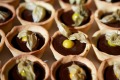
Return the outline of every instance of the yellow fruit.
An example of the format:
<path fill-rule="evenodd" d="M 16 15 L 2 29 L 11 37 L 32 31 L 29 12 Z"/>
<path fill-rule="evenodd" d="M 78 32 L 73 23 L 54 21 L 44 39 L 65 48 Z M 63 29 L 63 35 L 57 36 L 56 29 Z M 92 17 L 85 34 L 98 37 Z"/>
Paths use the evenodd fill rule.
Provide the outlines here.
<path fill-rule="evenodd" d="M 112 47 L 115 47 L 116 45 L 112 43 L 110 43 L 112 42 L 108 40 L 108 45 Z"/>
<path fill-rule="evenodd" d="M 25 71 L 23 70 L 20 72 L 21 76 L 25 77 L 26 75 Z"/>
<path fill-rule="evenodd" d="M 72 48 L 74 46 L 74 42 L 70 40 L 66 39 L 67 40 L 64 40 L 62 45 L 64 46 L 62 47 L 68 48 Z"/>
<path fill-rule="evenodd" d="M 22 41 L 27 41 L 27 36 L 23 36 L 25 37 L 22 37 Z"/>
<path fill-rule="evenodd" d="M 72 16 L 72 20 L 75 21 L 76 21 L 79 16 L 79 14 L 78 13 L 74 13 Z"/>

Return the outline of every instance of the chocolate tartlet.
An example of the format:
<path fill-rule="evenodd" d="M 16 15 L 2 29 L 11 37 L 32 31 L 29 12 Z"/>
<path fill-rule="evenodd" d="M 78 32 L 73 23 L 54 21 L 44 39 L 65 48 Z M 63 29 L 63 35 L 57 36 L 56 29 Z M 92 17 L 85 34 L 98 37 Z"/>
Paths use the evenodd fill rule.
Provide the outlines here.
<path fill-rule="evenodd" d="M 26 43 L 24 40 L 23 42 L 21 38 L 20 40 L 17 36 L 17 35 L 13 37 L 12 42 L 11 42 L 14 47 L 24 52 L 29 52 L 31 51 L 27 48 Z M 31 50 L 34 51 L 39 49 L 44 45 L 45 41 L 44 37 L 40 34 L 39 33 L 35 33 L 37 37 L 37 45 Z"/>
<path fill-rule="evenodd" d="M 7 35 L 5 41 L 6 44 L 9 49 L 13 55 L 13 56 L 17 56 L 21 54 L 30 54 L 34 55 L 38 57 L 41 57 L 47 46 L 49 41 L 49 35 L 47 31 L 45 31 L 47 30 L 41 27 L 42 26 L 28 25 L 22 25 L 24 26 L 20 25 L 22 26 L 17 26 L 12 29 Z"/>
<path fill-rule="evenodd" d="M 35 75 L 36 75 L 35 80 L 43 80 L 45 76 L 45 71 L 43 67 L 37 62 L 34 62 L 33 66 L 34 70 L 33 68 Z M 17 64 L 14 66 L 13 67 L 8 73 L 8 80 L 25 80 L 25 78 L 21 76 L 18 72 L 17 66 L 19 65 Z"/>
<path fill-rule="evenodd" d="M 118 80 L 115 74 L 114 75 L 113 66 L 114 65 L 110 66 L 106 67 L 106 68 L 103 75 L 104 75 L 104 80 Z M 108 78 L 108 76 L 109 76 L 109 77 Z"/>
<path fill-rule="evenodd" d="M 120 47 L 119 45 L 119 41 L 115 41 L 120 39 L 118 37 L 120 33 L 118 30 L 111 30 L 107 29 L 105 30 L 100 30 L 95 32 L 92 37 L 92 45 L 94 50 L 97 57 L 100 61 L 104 61 L 104 60 L 114 56 L 119 56 L 120 55 L 119 51 Z"/>
<path fill-rule="evenodd" d="M 40 25 L 47 29 L 49 29 L 52 25 L 54 18 L 55 10 L 52 5 L 48 4 L 50 3 L 46 3 L 43 1 L 34 1 L 32 2 L 31 3 L 31 4 L 27 2 L 23 3 L 20 4 L 16 11 L 18 20 L 22 23 L 21 24 L 25 25 L 28 24 Z M 27 17 L 26 15 L 27 13 Z"/>
<path fill-rule="evenodd" d="M 80 62 L 76 61 L 72 62 L 70 62 L 63 64 L 60 65 L 56 71 L 56 79 L 59 80 L 71 80 L 69 76 L 70 73 L 69 72 L 68 66 L 69 67 L 73 64 L 77 65 L 82 68 L 83 68 L 83 71 L 84 69 L 87 75 L 85 78 L 85 80 L 92 80 L 91 71 L 86 65 Z M 64 74 L 63 75 L 63 73 L 64 73 Z M 66 75 L 66 76 L 65 77 L 65 75 Z"/>
<path fill-rule="evenodd" d="M 97 44 L 97 48 L 101 51 L 111 55 L 120 55 L 120 46 L 111 47 L 108 43 L 105 37 L 105 35 L 101 35 L 98 40 Z"/>
<path fill-rule="evenodd" d="M 27 20 L 25 21 L 33 22 L 32 13 L 32 11 L 27 9 L 23 10 L 23 11 L 21 15 L 22 19 Z M 44 19 L 41 20 L 41 22 L 42 22 L 50 18 L 51 14 L 50 12 L 46 10 L 46 17 L 45 15 Z"/>
<path fill-rule="evenodd" d="M 1 16 L 3 13 L 6 17 L 3 18 L 5 19 L 0 18 L 0 24 L 5 22 L 11 18 L 12 16 L 12 12 L 6 8 L 4 7 L 0 7 L 0 12 Z"/>
<path fill-rule="evenodd" d="M 71 10 L 70 10 L 66 12 L 63 12 L 60 17 L 60 21 L 64 23 L 66 25 L 71 28 L 71 27 L 75 27 L 71 24 L 74 24 L 74 21 L 72 19 L 72 15 L 75 13 Z M 89 17 L 78 26 L 82 26 L 86 24 L 90 21 L 90 17 Z M 90 16 L 91 15 L 91 11 L 88 10 L 88 15 Z"/>
<path fill-rule="evenodd" d="M 41 60 L 40 59 L 35 57 L 36 56 L 28 55 L 24 54 L 26 55 L 21 55 L 10 59 L 2 68 L 1 73 L 1 80 L 48 80 L 49 76 L 49 69 L 46 63 L 45 63 Z"/>
<path fill-rule="evenodd" d="M 120 1 L 118 0 L 112 0 L 112 3 L 111 1 L 110 3 L 111 0 L 107 0 L 110 1 L 108 2 L 105 0 L 94 0 L 96 5 L 98 9 L 103 9 L 108 8 L 112 6 L 120 6 Z M 101 4 L 101 5 L 100 6 L 100 4 Z"/>
<path fill-rule="evenodd" d="M 67 38 L 60 34 L 58 35 L 53 39 L 52 43 L 55 50 L 62 55 L 66 56 L 67 55 L 80 55 L 78 54 L 83 53 L 84 49 L 85 49 L 86 45 L 85 43 L 81 43 L 80 41 L 76 40 L 73 42 L 75 43 L 73 47 L 69 49 L 64 48 L 62 44 L 64 40 L 68 39 Z M 57 44 L 57 45 L 56 46 L 56 44 Z"/>
<path fill-rule="evenodd" d="M 74 77 L 75 80 L 77 78 L 79 80 L 81 79 L 86 80 L 97 80 L 97 76 L 96 69 L 94 66 L 88 59 L 76 56 L 73 56 L 72 55 L 64 57 L 57 61 L 52 64 L 51 71 L 51 80 L 70 80 Z M 79 76 L 77 75 L 81 75 L 81 77 Z M 73 71 L 71 70 L 74 69 Z M 75 71 L 75 75 L 74 73 Z"/>
<path fill-rule="evenodd" d="M 118 74 L 120 70 L 119 69 L 120 64 L 119 59 L 120 57 L 116 56 L 118 57 L 115 57 L 107 59 L 101 63 L 101 64 L 98 70 L 98 79 L 101 80 L 119 80 L 119 74 Z"/>
<path fill-rule="evenodd" d="M 72 4 L 70 4 L 69 0 L 58 0 L 61 7 L 64 9 L 71 7 Z M 92 0 L 86 0 L 84 5 L 87 7 L 91 7 L 90 6 L 92 2 Z"/>
<path fill-rule="evenodd" d="M 103 8 L 104 9 L 98 10 L 95 12 L 95 20 L 97 22 L 99 29 L 115 29 L 116 30 L 120 29 L 119 25 L 120 25 L 120 21 L 119 20 L 114 20 L 114 18 L 112 18 L 113 16 L 116 16 L 116 13 L 117 13 L 117 15 L 119 15 L 119 10 L 120 10 L 120 7 L 117 6 L 112 6 L 112 8 L 110 9 L 109 8 Z M 119 18 L 119 17 L 115 17 L 115 19 Z M 110 17 L 112 17 L 110 18 Z M 108 22 L 109 21 L 109 22 Z"/>
<path fill-rule="evenodd" d="M 73 55 L 86 56 L 90 49 L 91 45 L 89 40 L 86 34 L 82 33 L 84 34 L 85 37 L 86 35 L 86 40 L 87 42 L 86 43 L 82 43 L 78 40 L 73 40 L 74 45 L 72 46 L 74 47 L 69 48 L 65 48 L 64 44 L 63 44 L 65 40 L 69 39 L 68 38 L 64 36 L 58 31 L 56 31 L 53 35 L 51 39 L 50 46 L 51 49 L 56 60 L 57 59 L 58 60 L 63 57 L 69 55 Z M 73 32 L 76 33 L 78 32 Z"/>
<path fill-rule="evenodd" d="M 68 29 L 75 30 L 79 30 L 85 32 L 86 32 L 90 29 L 92 24 L 94 20 L 93 18 L 94 16 L 92 14 L 90 10 L 86 9 L 85 8 L 85 12 L 88 12 L 86 14 L 89 16 L 85 17 L 84 17 L 83 21 L 80 21 L 82 22 L 78 25 L 77 26 L 75 21 L 73 21 L 73 18 L 74 20 L 73 15 L 77 13 L 73 11 L 72 8 L 68 8 L 66 9 L 61 9 L 57 10 L 55 17 L 55 19 L 56 23 L 61 22 L 68 26 L 70 28 Z M 78 14 L 81 15 L 83 14 Z"/>
<path fill-rule="evenodd" d="M 7 4 L 1 3 L 0 4 L 0 29 L 1 29 L 6 33 L 11 30 L 14 18 L 15 18 L 15 9 L 11 6 Z"/>

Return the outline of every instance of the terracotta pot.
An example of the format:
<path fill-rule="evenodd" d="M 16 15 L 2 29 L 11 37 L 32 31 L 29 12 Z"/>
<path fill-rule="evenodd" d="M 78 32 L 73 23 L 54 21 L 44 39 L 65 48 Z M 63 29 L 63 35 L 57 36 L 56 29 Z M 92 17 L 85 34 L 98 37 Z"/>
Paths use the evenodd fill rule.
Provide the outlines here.
<path fill-rule="evenodd" d="M 98 9 L 111 8 L 113 8 L 110 6 L 120 6 L 120 0 L 119 2 L 111 3 L 99 0 L 94 0 L 96 5 Z"/>
<path fill-rule="evenodd" d="M 104 74 L 106 67 L 114 65 L 115 61 L 116 62 L 120 63 L 119 58 L 120 60 L 120 56 L 118 57 L 119 56 L 115 57 L 114 57 L 104 60 L 101 64 L 98 70 L 98 79 L 100 80 L 104 80 Z"/>
<path fill-rule="evenodd" d="M 63 0 L 58 0 L 61 7 L 61 8 L 65 9 L 72 6 L 71 5 L 70 3 L 67 3 Z M 87 0 L 87 3 L 86 1 L 85 6 L 89 8 L 91 6 L 92 0 Z"/>
<path fill-rule="evenodd" d="M 50 46 L 50 50 L 51 49 L 56 60 L 58 60 L 65 56 L 65 55 L 60 54 L 59 52 L 55 50 L 53 44 L 52 44 L 54 39 L 57 35 L 62 34 L 58 31 L 56 31 L 51 38 Z M 76 56 L 82 56 L 86 57 L 91 47 L 91 44 L 89 39 L 87 35 L 83 33 L 85 35 L 88 42 L 87 41 L 86 46 L 83 52 Z"/>
<path fill-rule="evenodd" d="M 97 71 L 94 65 L 91 61 L 86 58 L 85 58 L 78 56 L 73 56 L 72 55 L 64 57 L 57 61 L 52 64 L 51 69 L 51 80 L 56 80 L 55 76 L 57 73 L 56 72 L 59 67 L 63 64 L 65 64 L 69 62 L 74 62 L 75 61 L 85 64 L 91 71 L 92 80 L 98 80 L 97 77 Z"/>
<path fill-rule="evenodd" d="M 11 58 L 11 59 L 4 64 L 1 71 L 1 80 L 8 80 L 8 74 L 11 69 L 18 63 L 18 59 L 19 61 L 22 57 L 22 60 L 24 58 L 32 62 L 36 62 L 41 66 L 44 68 L 45 72 L 45 76 L 44 80 L 48 80 L 50 73 L 50 71 L 46 63 L 44 62 L 40 59 L 34 56 L 26 54 L 22 55 L 20 55 L 16 57 Z"/>
<path fill-rule="evenodd" d="M 113 29 L 117 30 L 120 29 L 120 28 L 116 28 L 111 26 L 109 26 L 105 24 L 100 21 L 100 18 L 103 14 L 111 12 L 115 12 L 118 8 L 119 10 L 120 8 L 119 6 L 108 6 L 107 8 L 99 9 L 95 11 L 95 20 L 97 23 L 100 30 L 103 29 L 109 29 L 113 30 Z M 110 7 L 110 8 L 109 9 L 109 7 Z"/>
<path fill-rule="evenodd" d="M 112 30 L 104 29 L 105 30 L 100 30 L 95 32 L 92 37 L 92 46 L 96 55 L 98 59 L 98 60 L 103 61 L 106 59 L 110 58 L 116 56 L 114 55 L 111 55 L 105 52 L 100 51 L 97 47 L 97 43 L 100 36 L 106 34 L 108 32 L 116 32 L 120 34 L 120 31 L 116 30 Z M 120 55 L 115 55 L 117 56 L 120 56 Z"/>
<path fill-rule="evenodd" d="M 74 26 L 76 27 L 70 26 L 69 25 L 69 29 L 74 30 L 78 30 L 83 32 L 87 32 L 91 27 L 94 21 L 94 17 L 92 13 L 91 13 L 89 22 L 83 25 L 79 26 Z M 61 24 L 62 22 L 60 19 L 60 18 L 62 14 L 71 10 L 71 8 L 66 8 L 68 9 L 61 9 L 57 10 L 55 17 L 55 19 L 56 23 L 60 22 Z M 66 24 L 66 26 L 67 26 L 67 25 Z"/>
<path fill-rule="evenodd" d="M 14 21 L 15 15 L 15 9 L 11 6 L 7 4 L 1 3 L 0 2 L 0 6 L 6 8 L 12 12 L 12 17 L 8 20 L 2 23 L 0 23 L 0 29 L 1 29 L 6 33 L 10 31 L 12 29 Z"/>
<path fill-rule="evenodd" d="M 6 45 L 9 49 L 13 55 L 13 56 L 17 56 L 23 54 L 30 54 L 36 56 L 40 58 L 43 54 L 48 44 L 49 40 L 49 35 L 47 30 L 40 26 L 32 25 L 21 25 L 19 26 L 15 26 L 6 36 L 6 37 L 5 41 Z M 15 36 L 21 31 L 23 30 L 28 30 L 39 33 L 44 37 L 45 41 L 44 45 L 39 49 L 34 51 L 28 52 L 24 52 L 19 50 L 14 47 L 13 46 L 11 42 L 14 36 Z"/>
<path fill-rule="evenodd" d="M 46 3 L 42 1 L 35 1 L 36 4 L 41 6 L 45 8 L 47 10 L 51 12 L 51 14 L 50 18 L 47 19 L 47 20 L 36 23 L 34 22 L 30 22 L 23 19 L 22 19 L 21 15 L 22 13 L 25 9 L 25 7 L 26 3 L 21 3 L 17 9 L 16 11 L 17 17 L 21 24 L 24 25 L 28 25 L 26 24 L 32 25 L 30 24 L 38 25 L 42 26 L 47 29 L 51 29 L 50 28 L 52 25 L 54 20 L 55 10 L 52 5 L 51 5 L 48 3 Z"/>

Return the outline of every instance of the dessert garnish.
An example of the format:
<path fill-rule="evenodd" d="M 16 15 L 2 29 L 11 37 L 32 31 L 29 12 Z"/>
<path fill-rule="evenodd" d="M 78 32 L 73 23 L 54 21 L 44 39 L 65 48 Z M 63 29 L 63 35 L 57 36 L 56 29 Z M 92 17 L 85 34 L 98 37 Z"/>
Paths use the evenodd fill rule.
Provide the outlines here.
<path fill-rule="evenodd" d="M 27 80 L 35 80 L 35 76 L 36 76 L 33 69 L 34 69 L 33 66 L 34 63 L 30 61 L 25 58 L 21 58 L 23 59 L 18 60 L 18 64 L 17 69 L 18 67 L 18 72 L 21 76 Z"/>
<path fill-rule="evenodd" d="M 114 23 L 118 21 L 120 22 L 120 9 L 117 9 L 116 11 L 111 14 L 108 15 L 103 17 L 101 20 L 101 22 L 106 23 Z"/>
<path fill-rule="evenodd" d="M 25 5 L 26 9 L 27 9 L 31 11 L 32 11 L 32 17 L 34 22 L 38 22 L 42 20 L 43 20 L 46 15 L 46 11 L 45 8 L 44 8 L 41 6 L 35 3 L 30 0 L 27 0 L 26 3 L 26 7 Z"/>
<path fill-rule="evenodd" d="M 84 4 L 85 4 L 86 0 L 69 0 L 70 4 L 72 4 L 76 3 L 77 5 Z"/>
<path fill-rule="evenodd" d="M 120 34 L 117 32 L 107 32 L 105 35 L 107 41 L 109 45 L 113 47 L 118 46 L 120 46 Z"/>
<path fill-rule="evenodd" d="M 22 31 L 16 36 L 24 42 L 26 42 L 27 49 L 28 48 L 31 52 L 33 49 L 34 48 L 35 48 L 37 44 L 37 40 L 38 40 L 36 35 L 37 34 L 31 31 L 25 30 Z"/>
<path fill-rule="evenodd" d="M 87 13 L 89 13 L 87 9 L 83 6 L 83 4 L 79 5 L 73 5 L 72 8 L 73 12 L 74 10 L 74 14 L 72 16 L 72 20 L 73 20 L 75 24 L 72 25 L 74 26 L 79 26 L 80 25 L 89 18 L 89 14 Z"/>
<path fill-rule="evenodd" d="M 88 41 L 87 42 L 86 37 L 82 32 L 78 31 L 77 33 L 72 33 L 66 25 L 62 23 L 58 22 L 57 21 L 58 25 L 57 23 L 60 33 L 64 36 L 68 38 L 67 39 L 63 41 L 63 47 L 68 48 L 68 49 L 73 47 L 74 45 L 74 40 L 77 40 L 81 42 L 82 43 L 87 43 Z"/>
<path fill-rule="evenodd" d="M 80 67 L 74 63 L 72 65 L 68 67 L 70 79 L 73 80 L 85 80 L 86 78 L 86 74 L 84 70 L 82 70 L 84 69 Z"/>
<path fill-rule="evenodd" d="M 120 80 L 120 63 L 119 62 L 115 62 L 113 66 L 114 73 L 118 80 Z"/>
<path fill-rule="evenodd" d="M 5 21 L 9 16 L 10 15 L 6 12 L 2 11 L 0 11 L 0 20 L 1 20 Z"/>

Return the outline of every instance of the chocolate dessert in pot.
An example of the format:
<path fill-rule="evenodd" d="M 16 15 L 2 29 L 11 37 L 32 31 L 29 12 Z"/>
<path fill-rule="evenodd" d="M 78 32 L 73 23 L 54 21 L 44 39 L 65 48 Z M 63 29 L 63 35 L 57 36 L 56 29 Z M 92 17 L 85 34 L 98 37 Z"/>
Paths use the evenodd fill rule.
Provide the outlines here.
<path fill-rule="evenodd" d="M 5 7 L 1 7 L 0 5 L 0 23 L 6 22 L 8 20 L 12 17 L 12 12 L 6 8 Z"/>
<path fill-rule="evenodd" d="M 70 67 L 72 67 L 71 69 L 74 68 L 74 69 L 78 70 L 79 73 L 78 74 L 82 72 L 82 74 L 84 74 L 84 76 L 82 75 L 83 80 L 92 80 L 91 71 L 85 64 L 81 63 L 82 62 L 74 61 L 74 62 L 68 62 L 69 63 L 62 64 L 58 67 L 58 69 L 57 69 L 55 74 L 57 75 L 55 76 L 56 77 L 56 80 L 71 80 L 72 77 L 73 77 L 72 75 L 73 75 L 74 73 L 72 73 L 70 72 Z M 79 72 L 79 68 L 81 68 L 83 71 Z M 74 76 L 77 76 L 76 78 L 78 77 L 78 75 L 74 75 Z M 75 68 L 75 66 L 78 66 Z M 74 67 L 73 67 L 74 64 Z M 78 68 L 78 67 L 80 67 Z M 80 80 L 78 79 L 78 80 Z M 78 68 L 78 69 L 77 68 Z M 86 74 L 86 75 L 85 75 Z"/>
<path fill-rule="evenodd" d="M 72 26 L 73 23 L 74 25 L 74 21 L 72 20 L 72 16 L 74 13 L 72 10 L 67 12 L 66 12 L 62 14 L 60 18 L 62 22 L 66 24 L 67 25 L 69 26 L 67 27 Z M 90 18 L 90 17 L 86 20 L 80 25 L 78 26 L 81 26 L 89 22 Z M 91 14 L 89 10 L 89 12 L 89 17 Z"/>
<path fill-rule="evenodd" d="M 28 41 L 28 39 L 32 39 L 27 37 L 29 36 L 24 36 L 21 38 L 18 37 L 18 33 L 17 35 L 13 37 L 12 42 L 11 42 L 14 47 L 24 52 L 34 51 L 39 49 L 44 45 L 45 41 L 45 40 L 41 34 L 40 33 L 32 32 L 32 34 L 30 35 L 31 37 L 33 33 L 37 39 L 34 41 L 33 39 L 30 41 L 33 41 L 34 48 L 33 46 L 31 50 L 27 45 Z M 31 31 L 30 32 L 31 34 Z M 33 38 L 34 38 L 34 37 L 33 36 Z M 34 43 L 35 42 L 37 43 Z M 34 44 L 35 44 L 35 45 L 34 46 Z"/>
<path fill-rule="evenodd" d="M 111 12 L 107 12 L 103 14 L 100 18 L 102 23 L 103 23 L 111 27 L 118 28 L 120 27 L 120 9 L 115 10 L 117 11 Z"/>
<path fill-rule="evenodd" d="M 60 34 L 61 35 L 57 35 L 54 39 L 52 43 L 54 48 L 55 48 L 55 50 L 59 52 L 61 54 L 65 56 L 68 55 L 78 55 L 83 52 L 86 46 L 86 43 L 82 43 L 78 40 L 73 40 L 74 44 L 74 46 L 73 47 L 68 49 L 66 48 L 62 45 L 63 41 L 67 39 L 66 37 Z"/>
<path fill-rule="evenodd" d="M 25 8 L 24 9 L 20 15 L 22 19 L 23 19 L 30 22 L 35 22 L 36 23 L 44 21 L 50 18 L 51 15 L 51 11 L 47 10 L 46 8 L 31 1 L 29 2 L 30 1 L 26 2 Z"/>
<path fill-rule="evenodd" d="M 32 15 L 32 11 L 27 9 L 23 10 L 23 11 L 21 15 L 22 18 L 27 21 L 34 22 Z M 51 14 L 50 12 L 46 10 L 46 15 L 40 22 L 44 21 L 50 18 Z"/>
<path fill-rule="evenodd" d="M 107 39 L 106 41 L 105 35 L 101 35 L 98 40 L 97 44 L 97 48 L 101 51 L 111 55 L 120 55 L 120 46 L 111 46 L 109 45 Z"/>
<path fill-rule="evenodd" d="M 29 79 L 30 78 L 26 78 L 27 74 L 25 71 L 24 71 L 20 73 L 19 74 L 18 65 L 17 63 L 14 67 L 13 65 L 13 68 L 9 71 L 8 76 L 8 80 L 29 80 L 27 79 L 31 80 L 31 78 Z M 35 76 L 34 80 L 44 80 L 45 75 L 45 71 L 43 67 L 37 62 L 33 62 L 33 71 L 35 75 Z M 29 64 L 24 65 L 26 66 Z M 25 69 L 24 67 L 23 69 Z M 31 76 L 33 76 L 32 74 Z"/>
<path fill-rule="evenodd" d="M 104 80 L 118 80 L 115 74 L 114 75 L 113 66 L 114 65 L 106 67 L 106 68 L 104 72 Z"/>

